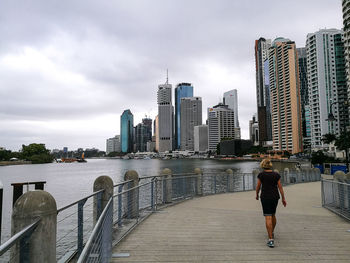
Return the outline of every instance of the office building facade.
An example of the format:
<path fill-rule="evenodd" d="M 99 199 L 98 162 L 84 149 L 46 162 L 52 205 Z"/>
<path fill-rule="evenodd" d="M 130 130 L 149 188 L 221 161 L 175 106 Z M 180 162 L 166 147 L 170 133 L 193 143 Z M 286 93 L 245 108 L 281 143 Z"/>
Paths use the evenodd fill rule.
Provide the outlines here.
<path fill-rule="evenodd" d="M 269 50 L 269 73 L 272 128 L 273 149 L 277 151 L 288 151 L 293 154 L 298 153 L 303 151 L 301 113 L 300 89 L 299 74 L 299 69 L 295 44 L 294 42 L 284 38 L 276 38 L 273 42 Z"/>
<path fill-rule="evenodd" d="M 134 144 L 133 137 L 134 139 L 133 129 L 134 131 L 134 126 L 133 115 L 129 109 L 125 110 L 121 116 L 120 126 L 122 127 L 120 128 L 121 134 L 121 151 L 125 153 L 129 153 L 133 151 Z"/>
<path fill-rule="evenodd" d="M 193 97 L 193 87 L 191 83 L 180 83 L 176 86 L 175 91 L 175 147 L 176 149 L 180 149 L 181 141 L 181 99 L 185 97 Z"/>
<path fill-rule="evenodd" d="M 262 146 L 266 145 L 267 142 L 272 140 L 272 131 L 271 116 L 270 101 L 269 72 L 268 68 L 269 62 L 267 61 L 269 57 L 269 49 L 271 46 L 271 39 L 259 38 L 261 39 L 255 41 L 255 52 L 256 74 L 256 88 L 257 110 L 257 114 L 259 129 L 259 141 Z"/>
<path fill-rule="evenodd" d="M 200 97 L 186 97 L 181 99 L 180 114 L 181 115 L 180 130 L 180 149 L 185 150 L 194 151 L 194 126 L 202 125 L 202 101 Z"/>
<path fill-rule="evenodd" d="M 309 99 L 310 113 L 311 139 L 311 147 L 315 150 L 327 147 L 322 140 L 322 135 L 330 133 L 339 135 L 341 131 L 348 123 L 349 118 L 348 113 L 348 107 L 346 106 L 347 96 L 346 78 L 344 54 L 343 33 L 341 30 L 333 29 L 324 29 L 307 35 L 307 56 L 308 78 Z M 328 116 L 331 112 L 335 117 L 335 121 L 329 121 Z"/>
<path fill-rule="evenodd" d="M 304 48 L 297 48 L 299 71 L 300 90 L 302 117 L 302 125 L 303 141 L 304 147 L 310 148 L 311 138 L 310 122 L 309 101 L 308 88 L 307 69 L 307 56 L 306 47 Z"/>
<path fill-rule="evenodd" d="M 234 111 L 228 108 L 228 106 L 223 104 L 219 104 L 211 108 L 208 108 L 208 146 L 210 151 L 216 152 L 217 146 L 221 141 L 223 139 L 235 139 L 234 120 Z"/>
<path fill-rule="evenodd" d="M 229 91 L 224 93 L 223 99 L 223 103 L 228 106 L 228 108 L 232 109 L 234 111 L 235 121 L 235 137 L 236 139 L 240 139 L 241 137 L 239 121 L 238 116 L 238 99 L 237 90 L 235 89 Z"/>
<path fill-rule="evenodd" d="M 143 123 L 139 123 L 135 128 L 135 147 L 136 147 L 135 151 L 138 152 L 146 152 L 147 150 L 147 142 L 150 141 L 149 136 L 149 127 Z"/>
<path fill-rule="evenodd" d="M 159 152 L 169 151 L 173 150 L 173 146 L 174 140 L 173 141 L 174 134 L 173 129 L 174 117 L 173 119 L 174 113 L 174 109 L 172 105 L 172 85 L 167 83 L 158 86 L 157 98 L 158 106 L 158 112 L 159 146 Z"/>
<path fill-rule="evenodd" d="M 120 135 L 116 135 L 115 137 L 107 139 L 106 142 L 106 153 L 107 155 L 112 152 L 121 152 L 121 148 Z"/>
<path fill-rule="evenodd" d="M 194 151 L 197 152 L 207 152 L 208 150 L 208 125 L 199 125 L 194 127 Z"/>

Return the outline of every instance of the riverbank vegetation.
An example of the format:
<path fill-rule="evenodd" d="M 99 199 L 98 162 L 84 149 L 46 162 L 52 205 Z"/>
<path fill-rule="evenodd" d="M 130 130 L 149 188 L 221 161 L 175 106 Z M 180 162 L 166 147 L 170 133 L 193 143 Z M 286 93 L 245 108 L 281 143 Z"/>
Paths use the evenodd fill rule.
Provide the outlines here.
<path fill-rule="evenodd" d="M 47 163 L 51 163 L 54 159 L 52 155 L 50 154 L 50 150 L 46 149 L 45 144 L 41 144 L 33 143 L 26 146 L 27 145 L 22 145 L 22 149 L 21 150 L 17 152 L 13 152 L 9 150 L 0 150 L 0 161 L 3 161 L 1 162 L 7 164 L 31 163 L 36 164 Z"/>

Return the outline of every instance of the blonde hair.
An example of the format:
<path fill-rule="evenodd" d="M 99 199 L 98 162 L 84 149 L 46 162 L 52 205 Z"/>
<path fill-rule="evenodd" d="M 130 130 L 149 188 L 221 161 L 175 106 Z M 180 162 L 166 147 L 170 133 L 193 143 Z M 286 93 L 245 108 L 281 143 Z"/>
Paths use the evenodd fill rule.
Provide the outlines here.
<path fill-rule="evenodd" d="M 269 159 L 265 159 L 260 163 L 260 167 L 264 169 L 272 169 L 272 165 L 273 167 L 271 160 Z"/>

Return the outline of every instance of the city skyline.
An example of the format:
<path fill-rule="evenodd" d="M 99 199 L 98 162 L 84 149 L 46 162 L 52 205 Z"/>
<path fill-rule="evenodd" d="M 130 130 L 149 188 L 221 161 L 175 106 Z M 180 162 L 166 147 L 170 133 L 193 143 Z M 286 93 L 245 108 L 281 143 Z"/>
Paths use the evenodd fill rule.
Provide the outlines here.
<path fill-rule="evenodd" d="M 209 2 L 200 5 L 196 1 L 189 3 L 182 1 L 171 2 L 153 1 L 147 4 L 132 1 L 113 3 L 101 1 L 98 5 L 88 1 L 69 3 L 62 2 L 59 9 L 55 4 L 46 2 L 24 3 L 19 6 L 9 1 L 4 1 L 0 10 L 1 21 L 0 32 L 3 36 L 0 48 L 0 146 L 13 150 L 19 150 L 22 144 L 43 143 L 51 149 L 67 146 L 71 149 L 95 147 L 104 150 L 106 139 L 120 133 L 120 114 L 129 107 L 134 115 L 134 124 L 139 123 L 146 114 L 154 120 L 157 113 L 156 93 L 159 84 L 165 82 L 167 68 L 169 68 L 169 82 L 174 86 L 181 82 L 191 82 L 196 88 L 196 95 L 203 98 L 203 109 L 215 105 L 222 100 L 222 93 L 234 89 L 238 90 L 239 120 L 243 139 L 249 138 L 249 121 L 256 110 L 256 93 L 254 50 L 254 41 L 262 36 L 271 39 L 281 36 L 295 41 L 297 48 L 305 47 L 307 33 L 315 32 L 322 28 L 343 28 L 341 1 L 319 1 L 296 1 L 293 6 L 281 1 L 269 1 L 275 8 L 266 8 L 267 3 L 256 1 L 241 3 L 231 1 Z M 293 23 L 282 19 L 286 7 L 294 16 Z M 183 13 L 184 20 L 177 19 L 177 13 Z M 203 122 L 208 118 L 203 110 Z"/>

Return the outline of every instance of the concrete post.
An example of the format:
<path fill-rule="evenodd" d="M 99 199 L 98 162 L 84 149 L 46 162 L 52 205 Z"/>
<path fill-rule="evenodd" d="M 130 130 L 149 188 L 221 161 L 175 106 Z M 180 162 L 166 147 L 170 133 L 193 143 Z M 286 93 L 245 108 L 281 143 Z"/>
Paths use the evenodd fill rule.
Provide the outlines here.
<path fill-rule="evenodd" d="M 232 192 L 234 188 L 234 179 L 233 170 L 231 169 L 227 169 L 226 171 L 228 182 L 228 188 L 227 192 Z"/>
<path fill-rule="evenodd" d="M 139 190 L 137 187 L 136 189 L 129 191 L 126 196 L 126 209 L 128 218 L 137 218 L 139 213 L 138 214 L 139 202 Z M 130 170 L 126 172 L 124 176 L 124 180 L 127 181 L 132 180 L 131 183 L 125 185 L 125 189 L 130 189 L 138 186 L 139 182 L 139 177 L 138 173 L 134 170 Z"/>
<path fill-rule="evenodd" d="M 104 189 L 105 191 L 99 196 L 100 195 L 95 195 L 93 199 L 93 221 L 94 225 L 95 225 L 100 215 L 107 204 L 111 196 L 113 196 L 113 183 L 112 179 L 108 176 L 99 176 L 94 182 L 93 188 L 93 192 L 99 191 Z"/>
<path fill-rule="evenodd" d="M 257 178 L 260 172 L 259 170 L 253 170 L 252 174 L 253 176 L 253 191 L 256 187 L 258 178 Z"/>
<path fill-rule="evenodd" d="M 27 226 L 34 222 L 39 218 L 42 218 L 35 230 L 30 237 L 27 249 L 22 247 L 22 249 L 19 243 L 12 247 L 11 252 L 11 258 L 13 258 L 13 262 L 20 262 L 20 257 L 23 257 L 27 258 L 23 262 L 35 262 L 39 263 L 56 262 L 56 244 L 57 222 L 57 208 L 55 199 L 47 192 L 40 190 L 36 190 L 34 191 L 28 191 L 17 199 L 13 208 L 12 217 L 11 234 L 13 235 L 17 233 Z M 26 253 L 25 257 L 23 253 Z"/>
<path fill-rule="evenodd" d="M 346 193 L 347 199 L 346 197 L 347 203 L 347 209 L 350 209 L 350 172 L 346 174 L 345 177 L 345 181 L 348 185 L 346 187 Z"/>
<path fill-rule="evenodd" d="M 284 171 L 283 175 L 284 179 L 284 183 L 287 184 L 291 183 L 290 182 L 290 175 L 289 168 L 285 168 Z"/>
<path fill-rule="evenodd" d="M 202 196 L 203 194 L 203 173 L 201 169 L 200 168 L 196 168 L 195 167 L 194 172 L 197 176 L 196 193 L 197 195 Z"/>
<path fill-rule="evenodd" d="M 171 203 L 172 201 L 172 173 L 171 169 L 167 168 L 165 168 L 164 170 L 163 168 L 161 175 L 163 175 L 163 179 L 165 183 L 165 191 L 164 202 L 167 203 Z M 182 184 L 185 184 L 184 178 L 183 177 L 181 185 Z M 184 195 L 186 194 L 185 192 Z"/>
<path fill-rule="evenodd" d="M 345 173 L 342 171 L 336 171 L 334 174 L 334 179 L 340 182 L 344 182 L 345 178 Z"/>

